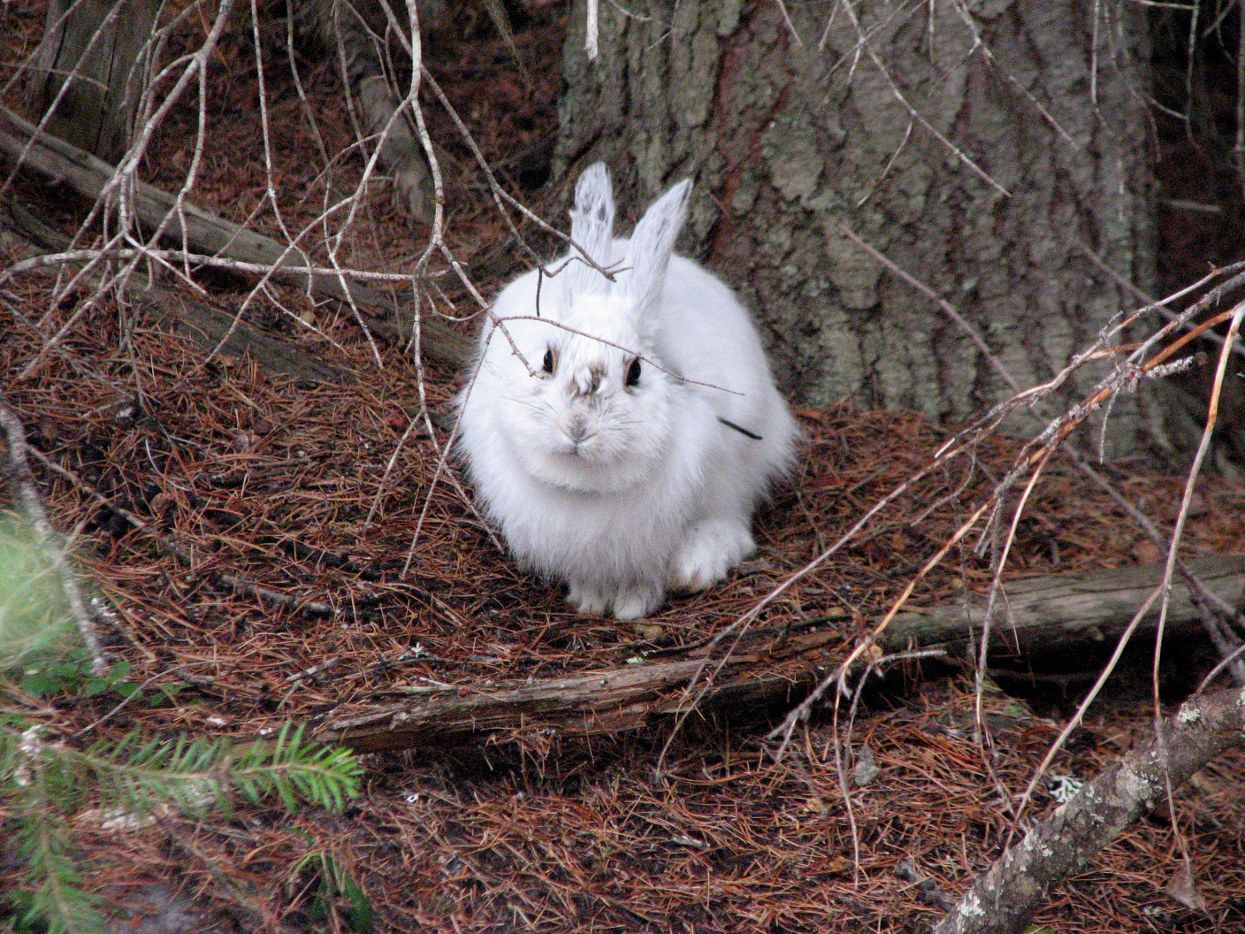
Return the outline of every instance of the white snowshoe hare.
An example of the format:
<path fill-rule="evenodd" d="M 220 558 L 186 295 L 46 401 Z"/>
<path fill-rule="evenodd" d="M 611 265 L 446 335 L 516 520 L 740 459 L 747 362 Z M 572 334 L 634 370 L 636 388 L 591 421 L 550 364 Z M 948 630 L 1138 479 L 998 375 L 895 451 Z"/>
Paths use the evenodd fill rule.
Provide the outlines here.
<path fill-rule="evenodd" d="M 753 509 L 792 462 L 797 426 L 777 388 L 749 314 L 729 287 L 697 264 L 672 252 L 686 217 L 691 180 L 677 183 L 646 211 L 630 239 L 613 239 L 614 207 L 609 172 L 600 162 L 581 174 L 574 197 L 571 238 L 596 263 L 612 272 L 613 283 L 572 250 L 545 269 L 523 274 L 502 290 L 483 329 L 475 378 L 460 397 L 460 441 L 472 483 L 521 566 L 569 584 L 569 601 L 583 614 L 613 613 L 621 621 L 645 616 L 660 606 L 667 590 L 694 591 L 710 587 L 756 549 L 750 528 Z"/>

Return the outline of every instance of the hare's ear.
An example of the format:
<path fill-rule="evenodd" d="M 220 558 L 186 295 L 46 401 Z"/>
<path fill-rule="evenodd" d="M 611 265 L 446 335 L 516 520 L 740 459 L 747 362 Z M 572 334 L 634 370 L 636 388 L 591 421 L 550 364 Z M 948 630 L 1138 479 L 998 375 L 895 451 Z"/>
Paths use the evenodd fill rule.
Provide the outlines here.
<path fill-rule="evenodd" d="M 677 239 L 686 219 L 691 180 L 684 179 L 672 187 L 647 210 L 637 225 L 632 236 L 619 280 L 619 287 L 641 308 L 647 307 L 659 294 L 663 284 L 667 267 Z"/>
<path fill-rule="evenodd" d="M 571 298 L 585 293 L 606 291 L 610 282 L 593 266 L 584 262 L 581 252 L 600 266 L 609 266 L 615 212 L 609 172 L 605 164 L 599 162 L 592 165 L 581 174 L 576 187 L 574 202 L 571 212 L 571 238 L 574 243 L 569 261 L 560 274 L 564 281 L 565 294 Z"/>

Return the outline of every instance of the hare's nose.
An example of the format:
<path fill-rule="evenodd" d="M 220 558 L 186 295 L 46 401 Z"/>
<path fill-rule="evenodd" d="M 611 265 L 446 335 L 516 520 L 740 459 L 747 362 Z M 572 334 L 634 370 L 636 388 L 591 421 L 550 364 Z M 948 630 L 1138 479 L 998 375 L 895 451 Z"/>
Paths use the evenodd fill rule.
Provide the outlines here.
<path fill-rule="evenodd" d="M 566 427 L 566 434 L 573 443 L 577 444 L 583 441 L 589 436 L 588 421 L 583 415 L 576 415 L 571 418 Z"/>

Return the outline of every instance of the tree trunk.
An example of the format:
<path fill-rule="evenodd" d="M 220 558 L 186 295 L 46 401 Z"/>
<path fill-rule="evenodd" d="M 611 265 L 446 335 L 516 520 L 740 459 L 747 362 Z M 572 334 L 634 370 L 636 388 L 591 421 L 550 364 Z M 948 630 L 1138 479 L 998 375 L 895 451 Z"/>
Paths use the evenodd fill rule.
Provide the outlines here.
<path fill-rule="evenodd" d="M 141 94 L 146 85 L 147 46 L 160 8 L 156 0 L 52 0 L 48 8 L 45 33 L 40 46 L 37 79 L 32 87 L 32 101 L 37 121 L 56 103 L 46 128 L 53 134 L 110 163 L 115 163 L 127 148 Z"/>
<path fill-rule="evenodd" d="M 1007 0 L 961 4 L 714 2 L 599 4 L 599 56 L 591 63 L 585 53 L 586 5 L 578 2 L 564 54 L 561 132 L 555 172 L 575 172 L 597 158 L 612 164 L 625 204 L 635 210 L 675 178 L 692 174 L 698 185 L 684 246 L 743 291 L 768 328 L 777 367 L 798 397 L 817 404 L 849 395 L 864 404 L 917 410 L 933 420 L 966 419 L 1011 392 L 974 343 L 931 302 L 891 275 L 842 233 L 843 224 L 960 309 L 1022 388 L 1047 381 L 1094 338 L 1113 313 L 1136 304 L 1094 266 L 1082 243 L 1123 276 L 1146 289 L 1156 264 L 1145 104 L 1148 44 L 1146 21 L 1131 5 L 1064 0 L 1038 4 Z M 1136 395 L 1113 407 L 1112 448 L 1131 450 L 1145 421 Z M 1071 380 L 1072 398 L 1080 398 L 1094 373 Z"/>

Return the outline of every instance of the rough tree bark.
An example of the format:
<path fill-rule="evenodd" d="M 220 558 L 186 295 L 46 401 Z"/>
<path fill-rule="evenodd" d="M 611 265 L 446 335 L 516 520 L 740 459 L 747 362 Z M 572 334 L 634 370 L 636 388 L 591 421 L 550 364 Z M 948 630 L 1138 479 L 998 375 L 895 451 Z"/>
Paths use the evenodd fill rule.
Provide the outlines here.
<path fill-rule="evenodd" d="M 565 49 L 561 131 L 555 171 L 566 175 L 599 158 L 616 168 L 624 204 L 641 205 L 677 176 L 694 175 L 699 189 L 683 246 L 744 290 L 770 330 L 774 353 L 797 396 L 817 404 L 848 395 L 868 404 L 918 410 L 934 420 L 966 418 L 1008 392 L 981 352 L 932 304 L 887 273 L 842 234 L 843 223 L 960 308 L 1021 386 L 1036 385 L 1060 371 L 1116 311 L 1134 304 L 1085 255 L 1082 242 L 1121 275 L 1146 288 L 1155 263 L 1145 111 L 1148 41 L 1145 20 L 1131 5 L 1068 0 L 1037 4 L 1008 0 L 955 4 L 774 3 L 767 0 L 684 0 L 680 3 L 600 4 L 599 56 L 591 63 L 585 53 L 585 3 L 578 2 Z M 1136 396 L 1114 406 L 1113 446 L 1129 450 L 1148 421 Z M 1073 379 L 1070 390 L 1084 390 L 1089 375 Z"/>

